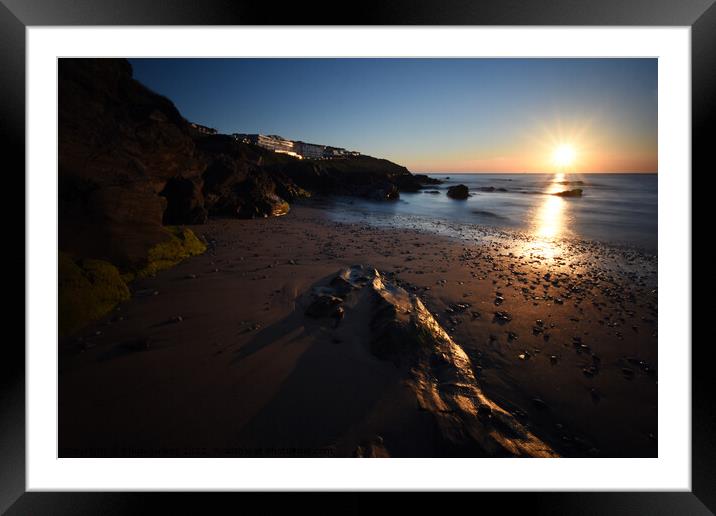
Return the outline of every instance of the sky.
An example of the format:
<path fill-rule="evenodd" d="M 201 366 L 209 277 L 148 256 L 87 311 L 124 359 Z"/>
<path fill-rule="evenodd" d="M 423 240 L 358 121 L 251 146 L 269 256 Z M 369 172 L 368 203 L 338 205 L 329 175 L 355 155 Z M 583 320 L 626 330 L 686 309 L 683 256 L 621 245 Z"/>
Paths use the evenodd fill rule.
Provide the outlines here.
<path fill-rule="evenodd" d="M 170 98 L 187 119 L 225 132 L 276 134 L 290 139 L 345 148 L 394 161 L 416 172 L 555 172 L 554 149 L 570 146 L 574 156 L 568 172 L 657 172 L 657 59 L 422 59 L 322 59 L 244 58 L 240 59 L 130 59 L 136 78 L 154 91 Z"/>

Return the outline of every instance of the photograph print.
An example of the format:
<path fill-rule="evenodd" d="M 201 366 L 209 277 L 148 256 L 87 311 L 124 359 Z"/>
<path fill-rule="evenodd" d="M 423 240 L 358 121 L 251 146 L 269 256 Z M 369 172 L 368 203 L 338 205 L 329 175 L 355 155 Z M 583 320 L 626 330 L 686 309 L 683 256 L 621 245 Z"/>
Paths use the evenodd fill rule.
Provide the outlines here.
<path fill-rule="evenodd" d="M 594 457 L 657 457 L 657 304 L 657 59 L 627 58 L 91 58 L 58 59 L 58 278 L 58 445 L 60 457 Z"/>

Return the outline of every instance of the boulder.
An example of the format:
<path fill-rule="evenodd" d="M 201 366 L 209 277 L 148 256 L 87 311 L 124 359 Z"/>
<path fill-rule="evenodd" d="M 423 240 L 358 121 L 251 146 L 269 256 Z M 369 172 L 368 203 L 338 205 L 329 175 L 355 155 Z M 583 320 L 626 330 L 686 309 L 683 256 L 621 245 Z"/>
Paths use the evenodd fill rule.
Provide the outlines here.
<path fill-rule="evenodd" d="M 460 200 L 464 200 L 468 198 L 469 192 L 468 187 L 462 184 L 449 187 L 447 191 L 447 196 L 454 199 Z"/>

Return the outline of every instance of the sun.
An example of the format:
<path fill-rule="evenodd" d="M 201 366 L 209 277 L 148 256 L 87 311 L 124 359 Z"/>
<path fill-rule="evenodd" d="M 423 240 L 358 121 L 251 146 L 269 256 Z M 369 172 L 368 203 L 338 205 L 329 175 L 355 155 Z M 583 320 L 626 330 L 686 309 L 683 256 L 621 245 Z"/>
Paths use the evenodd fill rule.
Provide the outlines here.
<path fill-rule="evenodd" d="M 561 144 L 557 146 L 553 152 L 552 157 L 553 163 L 557 166 L 561 168 L 572 166 L 576 158 L 576 152 L 573 146 L 569 144 Z"/>

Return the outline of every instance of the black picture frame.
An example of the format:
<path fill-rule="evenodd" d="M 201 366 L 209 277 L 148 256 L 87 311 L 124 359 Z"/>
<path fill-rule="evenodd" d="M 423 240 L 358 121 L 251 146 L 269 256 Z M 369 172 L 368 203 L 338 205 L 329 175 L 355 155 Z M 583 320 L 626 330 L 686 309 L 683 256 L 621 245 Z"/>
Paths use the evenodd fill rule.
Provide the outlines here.
<path fill-rule="evenodd" d="M 28 26 L 49 25 L 494 25 L 530 25 L 691 26 L 692 43 L 692 169 L 705 168 L 712 145 L 707 135 L 716 120 L 716 7 L 713 0 L 500 0 L 467 2 L 463 0 L 366 2 L 345 5 L 339 10 L 336 3 L 297 3 L 277 9 L 270 3 L 223 0 L 168 0 L 153 3 L 135 0 L 0 0 L 0 137 L 5 175 L 6 199 L 20 200 L 22 206 L 10 208 L 3 202 L 7 218 L 18 232 L 8 270 L 25 270 L 25 226 L 17 224 L 17 214 L 24 213 L 25 127 L 25 30 Z M 341 513 L 365 512 L 384 505 L 380 494 L 345 493 L 337 498 L 317 493 L 292 496 L 289 503 L 283 495 L 256 500 L 254 494 L 208 494 L 36 492 L 25 493 L 25 360 L 23 338 L 5 338 L 0 353 L 0 511 L 15 515 L 36 514 L 141 514 L 145 513 L 204 514 L 238 510 L 236 496 L 246 508 L 258 503 L 270 514 L 288 502 L 294 512 L 299 506 Z M 692 491 L 686 492 L 488 493 L 453 495 L 474 509 L 498 503 L 501 512 L 519 509 L 551 514 L 711 514 L 716 512 L 716 404 L 712 395 L 715 386 L 711 355 L 712 342 L 694 343 L 692 350 Z M 401 511 L 428 510 L 440 502 L 415 493 L 400 500 Z M 689 347 L 691 342 L 671 343 Z M 20 282 L 20 274 L 8 274 Z"/>

